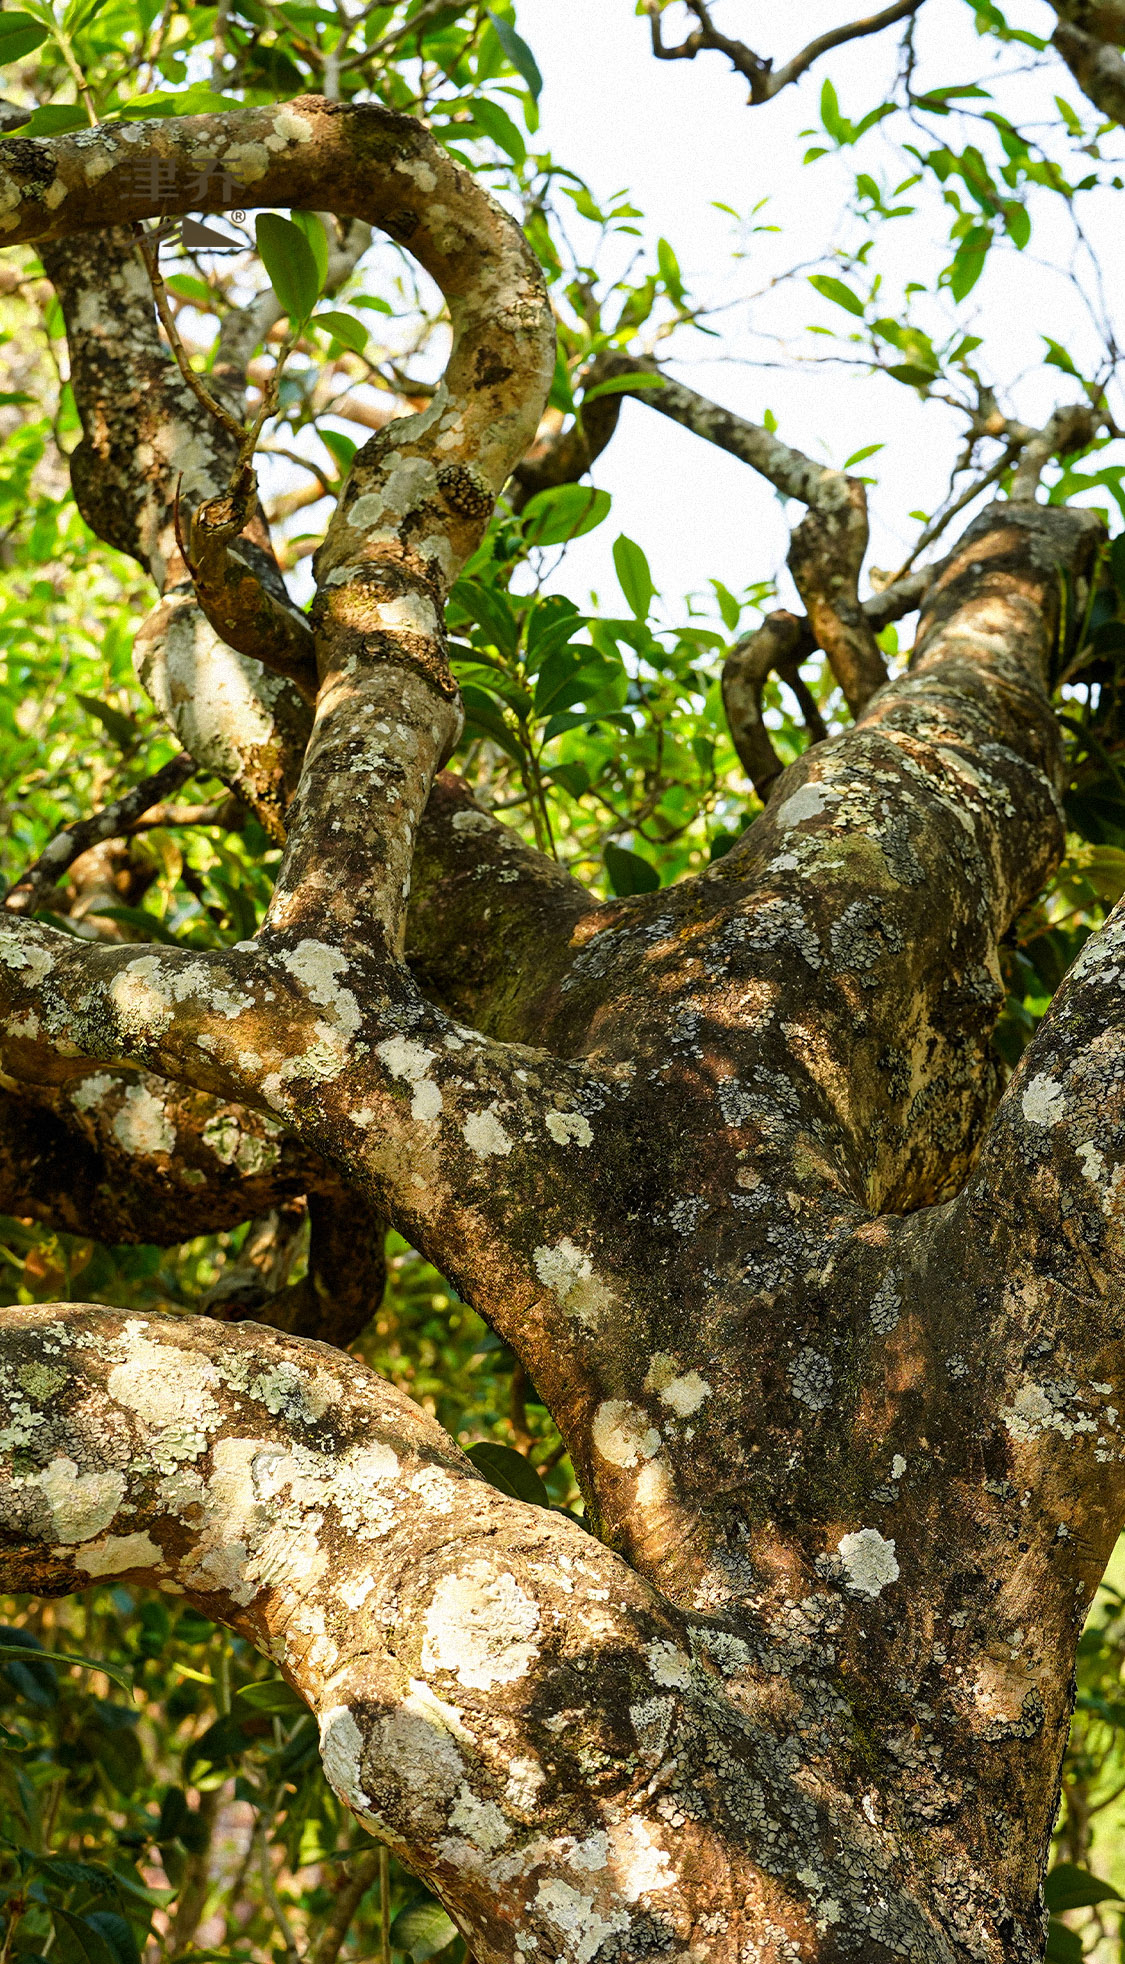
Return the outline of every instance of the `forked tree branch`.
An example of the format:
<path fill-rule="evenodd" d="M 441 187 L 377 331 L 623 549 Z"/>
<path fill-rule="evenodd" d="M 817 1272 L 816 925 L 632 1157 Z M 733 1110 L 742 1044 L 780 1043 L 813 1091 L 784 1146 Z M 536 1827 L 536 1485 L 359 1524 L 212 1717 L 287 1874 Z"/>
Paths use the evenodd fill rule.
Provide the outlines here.
<path fill-rule="evenodd" d="M 694 59 L 700 52 L 713 51 L 725 54 L 735 70 L 749 82 L 751 105 L 764 104 L 797 80 L 824 54 L 857 39 L 870 37 L 917 13 L 924 0 L 897 0 L 877 13 L 854 20 L 815 37 L 781 67 L 775 68 L 772 57 L 759 56 L 744 43 L 719 32 L 712 19 L 708 0 L 684 0 L 700 24 L 673 48 L 664 43 L 661 27 L 664 0 L 645 0 L 645 10 L 649 13 L 653 53 L 661 60 Z"/>

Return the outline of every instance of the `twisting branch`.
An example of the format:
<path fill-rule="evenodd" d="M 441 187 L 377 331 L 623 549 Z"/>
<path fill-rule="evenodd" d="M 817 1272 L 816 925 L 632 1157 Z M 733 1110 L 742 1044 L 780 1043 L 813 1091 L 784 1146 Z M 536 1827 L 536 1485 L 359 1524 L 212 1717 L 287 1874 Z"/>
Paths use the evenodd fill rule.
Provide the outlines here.
<path fill-rule="evenodd" d="M 1028 433 L 1013 478 L 1010 494 L 1011 501 L 1018 504 L 1034 502 L 1043 471 L 1055 455 L 1064 456 L 1086 448 L 1095 438 L 1105 419 L 1104 412 L 1087 404 L 1066 405 L 1056 409 L 1041 430 Z"/>
<path fill-rule="evenodd" d="M 808 505 L 809 515 L 794 532 L 789 564 L 810 618 L 817 645 L 824 649 L 854 715 L 886 679 L 886 670 L 871 628 L 858 599 L 858 581 L 868 541 L 866 494 L 862 481 L 816 463 L 766 429 L 723 408 L 663 374 L 655 362 L 625 356 L 606 357 L 606 370 L 614 374 L 660 374 L 662 387 L 644 391 L 648 406 L 744 461 L 784 494 Z"/>
<path fill-rule="evenodd" d="M 820 56 L 855 39 L 869 37 L 917 13 L 924 0 L 896 0 L 878 13 L 866 16 L 817 36 L 780 68 L 775 68 L 772 58 L 758 55 L 745 44 L 722 34 L 712 22 L 708 0 L 684 0 L 699 24 L 678 46 L 670 47 L 663 42 L 661 24 L 664 0 L 643 0 L 649 15 L 653 53 L 661 60 L 693 59 L 702 51 L 722 52 L 749 84 L 751 105 L 760 105 L 772 99 L 786 87 L 796 82 Z"/>
<path fill-rule="evenodd" d="M 287 677 L 310 706 L 315 704 L 318 683 L 314 632 L 304 614 L 293 603 L 280 580 L 266 584 L 267 570 L 260 552 L 253 566 L 240 539 L 252 514 L 251 496 L 256 501 L 256 487 L 244 486 L 243 497 L 228 492 L 201 504 L 192 515 L 189 546 L 185 555 L 197 599 L 208 621 L 228 646 L 262 663 L 269 671 Z"/>
<path fill-rule="evenodd" d="M 133 827 L 138 819 L 176 791 L 195 774 L 199 766 L 184 751 L 96 814 L 68 825 L 56 834 L 30 868 L 12 885 L 3 899 L 4 908 L 13 913 L 34 913 L 44 894 L 54 887 L 74 861 L 93 846 L 116 837 Z"/>
<path fill-rule="evenodd" d="M 770 615 L 756 631 L 739 641 L 728 656 L 722 673 L 722 697 L 731 735 L 737 754 L 763 804 L 784 767 L 773 746 L 762 717 L 762 694 L 770 673 L 776 673 L 793 691 L 799 703 L 811 744 L 825 739 L 827 732 L 814 699 L 799 675 L 800 663 L 814 652 L 815 644 L 808 622 L 782 609 Z"/>

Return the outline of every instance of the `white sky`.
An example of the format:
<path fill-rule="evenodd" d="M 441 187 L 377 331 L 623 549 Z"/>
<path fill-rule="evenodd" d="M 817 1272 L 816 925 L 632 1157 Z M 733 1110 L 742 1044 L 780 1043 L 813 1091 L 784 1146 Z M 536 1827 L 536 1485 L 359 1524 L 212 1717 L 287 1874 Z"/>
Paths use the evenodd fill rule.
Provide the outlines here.
<path fill-rule="evenodd" d="M 585 176 L 598 196 L 629 186 L 648 242 L 668 236 L 695 298 L 744 301 L 776 273 L 829 247 L 849 179 L 833 158 L 804 169 L 799 131 L 817 123 L 821 81 L 831 72 L 844 110 L 855 118 L 875 104 L 897 58 L 893 35 L 838 50 L 769 105 L 750 109 L 744 83 L 718 54 L 660 64 L 649 53 L 647 22 L 634 17 L 631 0 L 518 0 L 518 22 L 545 76 L 540 144 Z M 772 407 L 783 438 L 838 465 L 867 442 L 887 447 L 862 468 L 881 480 L 872 492 L 873 564 L 896 566 L 916 534 L 909 510 L 934 508 L 947 481 L 960 427 L 950 412 L 892 381 L 822 365 L 793 366 L 786 349 L 763 342 L 751 329 L 772 330 L 806 351 L 825 352 L 802 332 L 810 321 L 846 327 L 848 318 L 813 292 L 803 276 L 764 301 L 716 316 L 721 342 L 686 335 L 675 343 L 677 377 L 755 420 Z M 572 546 L 558 584 L 580 600 L 593 585 L 610 608 L 619 604 L 609 548 L 620 530 L 640 542 L 669 601 L 717 576 L 734 589 L 777 571 L 788 536 L 778 499 L 750 471 L 637 402 L 625 402 L 618 434 L 594 470 L 594 481 L 614 494 L 614 510 L 602 529 Z M 971 328 L 986 337 L 978 359 L 996 382 L 1018 381 L 1005 407 L 1039 421 L 1056 400 L 1073 399 L 1077 385 L 1042 363 L 1044 331 L 1069 346 L 1076 359 L 1097 345 L 1081 297 L 1050 264 L 1067 266 L 1075 245 L 1062 200 L 1036 191 L 1031 206 L 1035 228 L 1028 252 L 997 251 L 973 295 Z M 966 0 L 928 0 L 919 27 L 920 87 L 982 80 L 988 44 L 978 39 Z M 764 50 L 782 60 L 813 34 L 848 17 L 847 0 L 804 0 L 800 6 L 760 9 L 743 0 L 719 0 L 717 19 L 734 35 L 763 21 Z M 931 203 L 929 216 L 885 228 L 879 263 L 888 269 L 886 312 L 894 313 L 894 279 L 933 280 L 947 258 L 941 208 Z M 1056 119 L 1053 91 L 1088 110 L 1063 64 L 1051 60 L 1046 78 L 1022 73 L 1030 53 L 1018 46 L 1003 51 L 1006 80 L 995 99 L 1013 119 Z M 1082 202 L 1083 221 L 1100 248 L 1105 275 L 1121 279 L 1120 200 L 1101 193 Z M 765 196 L 781 235 L 749 240 L 747 256 L 731 264 L 732 221 L 711 202 L 719 199 L 744 213 Z M 859 153 L 862 167 L 894 184 L 910 165 L 877 131 Z M 1009 0 L 1012 24 L 1047 33 L 1054 17 L 1041 0 Z M 675 9 L 666 36 L 675 39 Z"/>

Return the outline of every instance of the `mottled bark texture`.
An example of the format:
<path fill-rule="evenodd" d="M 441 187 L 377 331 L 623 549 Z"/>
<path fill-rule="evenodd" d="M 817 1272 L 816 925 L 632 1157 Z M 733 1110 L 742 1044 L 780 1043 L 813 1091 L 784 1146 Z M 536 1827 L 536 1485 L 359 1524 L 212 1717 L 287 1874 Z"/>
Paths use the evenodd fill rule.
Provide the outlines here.
<path fill-rule="evenodd" d="M 161 155 L 240 169 L 262 203 L 332 204 L 406 240 L 450 296 L 455 351 L 435 402 L 360 451 L 316 566 L 317 714 L 275 741 L 266 669 L 247 655 L 217 704 L 174 651 L 177 619 L 202 620 L 188 584 L 152 631 L 154 690 L 191 753 L 249 798 L 269 782 L 287 847 L 268 920 L 253 941 L 213 952 L 84 943 L 0 911 L 1 1169 L 11 1203 L 44 1213 L 55 1167 L 75 1224 L 125 1237 L 158 1218 L 215 1224 L 310 1194 L 315 1258 L 336 1323 L 314 1293 L 264 1308 L 297 1333 L 61 1304 L 3 1317 L 0 1542 L 4 1586 L 49 1594 L 115 1574 L 178 1591 L 267 1650 L 320 1716 L 326 1772 L 349 1806 L 439 1890 L 482 1964 L 858 1964 L 1030 1964 L 1043 1953 L 1039 1881 L 1057 1795 L 1076 1636 L 1125 1510 L 1119 1434 L 1124 915 L 1093 937 L 1004 1096 L 989 1042 L 1001 995 L 998 944 L 1060 855 L 1062 750 L 1050 700 L 1068 591 L 1081 607 L 1100 533 L 1091 514 L 1013 501 L 984 512 L 929 584 L 913 662 L 774 783 L 768 807 L 722 861 L 670 890 L 601 904 L 501 828 L 440 765 L 459 721 L 441 638 L 441 600 L 536 430 L 553 365 L 549 310 L 520 233 L 416 125 L 387 113 L 306 102 L 142 130 Z M 437 1425 L 336 1346 L 375 1291 L 383 1221 L 430 1257 L 516 1351 L 560 1425 L 596 1532 L 487 1488 Z M 76 340 L 90 510 L 107 526 L 106 485 L 131 484 L 134 537 L 160 571 L 179 445 L 212 446 L 194 496 L 219 492 L 218 438 L 180 398 L 137 288 L 131 355 L 111 348 L 79 234 L 54 259 Z M 0 219 L 13 240 L 95 225 L 131 129 L 3 146 Z M 824 472 L 805 483 L 819 532 L 802 560 L 810 610 L 853 631 L 859 508 L 846 479 Z M 165 434 L 136 378 L 152 360 L 150 396 L 169 389 Z M 784 473 L 818 470 L 779 444 L 764 460 Z M 259 714 L 270 781 L 239 720 Z"/>

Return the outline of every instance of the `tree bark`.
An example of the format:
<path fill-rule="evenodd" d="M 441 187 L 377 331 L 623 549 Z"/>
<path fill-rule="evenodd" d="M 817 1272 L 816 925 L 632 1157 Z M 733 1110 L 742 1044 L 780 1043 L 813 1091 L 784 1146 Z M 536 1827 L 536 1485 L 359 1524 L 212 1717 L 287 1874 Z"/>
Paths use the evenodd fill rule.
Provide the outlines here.
<path fill-rule="evenodd" d="M 337 1348 L 263 1328 L 60 1305 L 4 1315 L 0 1514 L 5 1586 L 56 1594 L 114 1573 L 180 1592 L 269 1652 L 319 1716 L 326 1773 L 349 1807 L 437 1889 L 483 1964 L 658 1958 L 670 1964 L 1029 1963 L 1043 1954 L 1040 1881 L 1058 1790 L 1076 1638 L 1125 1510 L 1118 1427 L 1123 914 L 1091 940 L 1006 1092 L 991 1050 L 1002 938 L 1061 855 L 1062 752 L 1049 694 L 1101 540 L 1092 514 L 1013 501 L 982 514 L 930 584 L 910 669 L 857 687 L 858 721 L 782 774 L 766 809 L 723 860 L 671 890 L 599 904 L 499 828 L 440 767 L 460 713 L 442 647 L 441 602 L 536 427 L 551 372 L 550 314 L 517 228 L 406 118 L 306 102 L 154 127 L 169 157 L 252 155 L 261 202 L 334 203 L 404 237 L 450 295 L 455 351 L 435 403 L 361 451 L 316 564 L 318 696 L 311 737 L 286 739 L 294 798 L 274 801 L 287 846 L 268 918 L 252 943 L 209 952 L 89 944 L 0 913 L 0 1031 L 17 1127 L 32 1097 L 116 1187 L 132 1172 L 171 1195 L 179 1162 L 149 1149 L 174 1099 L 207 1209 L 239 1205 L 264 1168 L 206 1153 L 216 1119 L 276 1146 L 267 1191 L 321 1169 L 430 1258 L 515 1350 L 560 1425 L 596 1534 L 487 1488 L 437 1424 Z M 3 146 L 0 201 L 8 238 L 43 238 L 98 221 L 90 166 L 122 139 L 103 134 Z M 843 623 L 857 652 L 858 520 L 846 480 L 832 477 L 840 552 L 807 533 L 801 573 L 825 640 Z M 324 1274 L 339 1254 L 339 1213 L 324 1223 Z M 266 672 L 246 656 L 246 702 Z"/>

